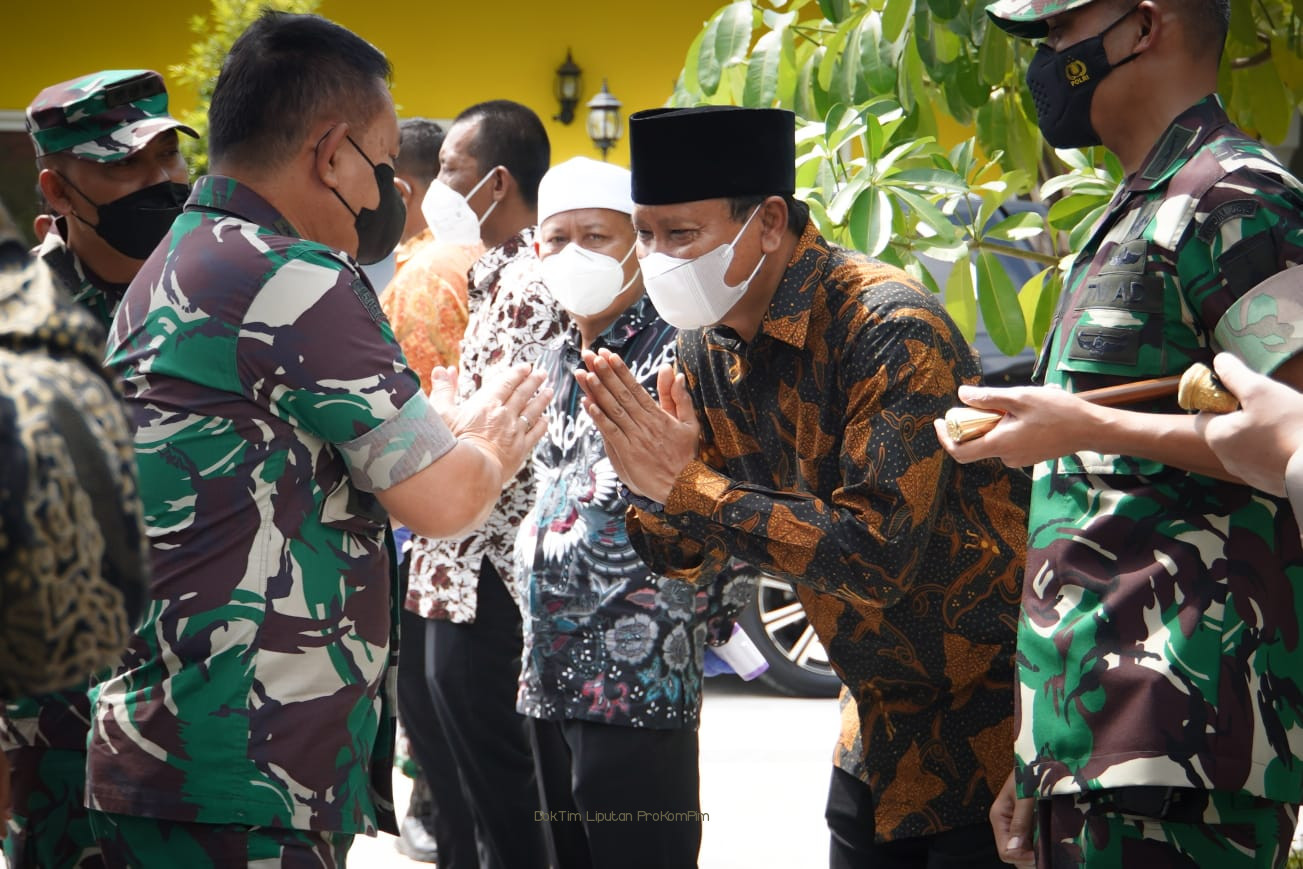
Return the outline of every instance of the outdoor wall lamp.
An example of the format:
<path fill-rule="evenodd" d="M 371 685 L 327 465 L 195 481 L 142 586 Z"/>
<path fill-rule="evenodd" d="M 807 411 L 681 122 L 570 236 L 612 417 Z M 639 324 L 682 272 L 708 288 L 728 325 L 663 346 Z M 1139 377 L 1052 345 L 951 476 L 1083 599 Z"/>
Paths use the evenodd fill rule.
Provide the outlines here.
<path fill-rule="evenodd" d="M 622 136 L 622 122 L 620 114 L 621 102 L 610 93 L 604 78 L 601 91 L 586 104 L 589 110 L 587 121 L 587 131 L 595 146 L 601 149 L 603 160 L 607 158 L 607 153 Z"/>
<path fill-rule="evenodd" d="M 573 121 L 575 108 L 578 103 L 581 92 L 581 82 L 582 70 L 573 61 L 569 48 L 565 61 L 557 68 L 554 86 L 554 94 L 560 105 L 560 112 L 552 118 L 568 125 Z"/>

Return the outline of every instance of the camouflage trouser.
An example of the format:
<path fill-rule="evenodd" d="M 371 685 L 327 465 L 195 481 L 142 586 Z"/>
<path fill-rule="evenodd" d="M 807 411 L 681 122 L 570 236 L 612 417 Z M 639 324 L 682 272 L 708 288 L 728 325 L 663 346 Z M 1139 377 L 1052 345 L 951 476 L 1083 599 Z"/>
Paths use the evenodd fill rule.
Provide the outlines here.
<path fill-rule="evenodd" d="M 11 770 L 11 791 L 12 813 L 4 843 L 4 853 L 9 869 L 96 869 L 103 865 L 84 807 L 86 755 L 84 751 L 29 748 L 19 748 L 6 752 Z"/>
<path fill-rule="evenodd" d="M 90 822 L 102 849 L 105 866 L 114 869 L 240 869 L 343 869 L 353 838 L 351 834 L 240 825 L 181 822 L 90 811 Z"/>
<path fill-rule="evenodd" d="M 1134 805 L 1116 806 L 1106 799 L 1067 795 L 1037 801 L 1035 850 L 1039 869 L 1065 869 L 1088 866 L 1092 869 L 1167 869 L 1173 867 L 1232 869 L 1265 869 L 1286 865 L 1297 818 L 1297 807 L 1240 794 L 1177 789 L 1184 796 L 1195 797 L 1167 812 L 1162 820 L 1136 813 Z M 1160 789 L 1141 789 L 1155 793 Z"/>

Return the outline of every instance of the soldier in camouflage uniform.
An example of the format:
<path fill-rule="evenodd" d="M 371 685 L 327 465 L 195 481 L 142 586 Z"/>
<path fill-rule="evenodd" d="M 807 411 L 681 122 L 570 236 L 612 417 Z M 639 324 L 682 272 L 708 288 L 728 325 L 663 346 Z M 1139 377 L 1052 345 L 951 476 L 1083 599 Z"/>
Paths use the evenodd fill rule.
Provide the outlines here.
<path fill-rule="evenodd" d="M 26 110 L 26 121 L 40 168 L 38 183 L 42 194 L 58 218 L 37 251 L 76 300 L 87 306 L 107 329 L 125 288 L 178 215 L 188 193 L 188 169 L 178 147 L 178 131 L 196 136 L 196 132 L 168 115 L 168 97 L 162 76 L 149 70 L 105 70 L 45 88 Z"/>
<path fill-rule="evenodd" d="M 1007 412 L 998 426 L 978 441 L 948 447 L 962 460 L 991 456 L 1036 468 L 1018 648 L 1019 708 L 1015 773 L 991 816 L 1007 860 L 1030 860 L 1029 835 L 1035 814 L 1035 857 L 1044 866 L 1280 866 L 1286 860 L 1303 787 L 1303 649 L 1298 640 L 1303 617 L 1303 556 L 1296 519 L 1286 500 L 1251 489 L 1222 466 L 1173 398 L 1122 408 L 1098 408 L 1074 396 L 1084 389 L 1176 374 L 1225 350 L 1254 370 L 1295 386 L 1303 384 L 1297 289 L 1285 296 L 1255 288 L 1263 279 L 1303 259 L 1303 187 L 1258 143 L 1230 123 L 1214 88 L 1230 13 L 1226 0 L 1002 0 L 987 7 L 993 21 L 1018 36 L 1045 37 L 1027 75 L 1047 142 L 1063 148 L 1102 143 L 1118 155 L 1128 175 L 1072 264 L 1037 373 L 1049 388 L 960 391 L 969 404 Z"/>
<path fill-rule="evenodd" d="M 61 288 L 90 312 L 74 323 L 85 332 L 77 337 L 102 358 L 104 334 L 124 289 L 177 214 L 186 195 L 187 167 L 178 150 L 177 132 L 196 133 L 168 115 L 168 97 L 161 75 L 145 70 L 109 70 L 80 77 L 45 88 L 27 109 L 27 126 L 38 159 L 40 190 L 59 217 L 35 250 Z M 4 847 L 10 867 L 93 866 L 99 861 L 83 808 L 89 705 L 84 691 L 72 690 L 8 703 L 0 720 L 0 739 L 12 767 L 13 810 Z"/>
<path fill-rule="evenodd" d="M 318 16 L 265 12 L 233 45 L 215 87 L 209 114 L 212 175 L 201 178 L 161 248 L 130 285 L 113 324 L 107 360 L 126 382 L 153 564 L 152 600 L 119 668 L 94 688 L 87 785 L 91 822 L 109 866 L 225 866 L 263 860 L 279 865 L 341 866 L 354 833 L 396 832 L 390 796 L 393 660 L 397 624 L 390 516 L 425 535 L 461 534 L 481 520 L 542 433 L 542 377 L 518 366 L 458 407 L 448 371 L 436 373 L 430 402 L 406 362 L 358 263 L 379 261 L 393 249 L 406 217 L 392 178 L 398 131 L 384 56 L 354 34 Z"/>

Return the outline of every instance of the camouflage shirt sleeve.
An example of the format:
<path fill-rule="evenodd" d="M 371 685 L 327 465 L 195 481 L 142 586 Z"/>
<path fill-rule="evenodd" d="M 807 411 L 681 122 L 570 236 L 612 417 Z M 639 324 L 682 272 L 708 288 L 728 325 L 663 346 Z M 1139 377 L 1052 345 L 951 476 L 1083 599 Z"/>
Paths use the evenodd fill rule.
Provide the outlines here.
<path fill-rule="evenodd" d="M 1247 155 L 1239 157 L 1239 164 L 1216 182 L 1199 200 L 1193 238 L 1181 247 L 1176 261 L 1180 279 L 1198 316 L 1212 329 L 1215 348 L 1234 352 L 1260 373 L 1269 373 L 1303 349 L 1303 287 L 1286 298 L 1278 292 L 1256 289 L 1256 285 L 1289 266 L 1303 261 L 1303 196 L 1293 180 L 1282 175 L 1278 166 L 1261 157 Z"/>
<path fill-rule="evenodd" d="M 409 369 L 371 288 L 351 267 L 326 253 L 309 253 L 282 266 L 255 299 L 242 322 L 238 360 L 242 384 L 279 417 L 290 420 L 321 439 L 339 446 L 355 485 L 364 492 L 385 489 L 415 474 L 451 449 L 455 440 L 437 413 L 426 402 L 414 373 Z"/>

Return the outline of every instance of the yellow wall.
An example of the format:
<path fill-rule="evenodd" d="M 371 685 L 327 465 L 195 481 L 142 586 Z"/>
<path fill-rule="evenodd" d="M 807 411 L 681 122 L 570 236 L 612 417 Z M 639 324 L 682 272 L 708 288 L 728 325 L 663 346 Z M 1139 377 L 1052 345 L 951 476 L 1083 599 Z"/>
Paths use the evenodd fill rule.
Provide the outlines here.
<path fill-rule="evenodd" d="M 584 129 L 585 102 L 599 91 L 604 76 L 612 93 L 623 102 L 623 113 L 661 105 L 669 96 L 687 48 L 703 23 L 725 0 L 663 0 L 650 6 L 611 0 L 460 2 L 385 0 L 323 0 L 319 12 L 362 35 L 386 53 L 395 68 L 393 92 L 402 116 L 452 117 L 469 104 L 492 98 L 509 98 L 529 105 L 543 118 L 552 141 L 554 163 L 578 154 L 598 156 Z M 0 16 L 4 75 L 0 76 L 0 109 L 22 110 L 43 86 L 98 69 L 146 67 L 166 73 L 167 66 L 184 61 L 193 38 L 189 19 L 209 12 L 208 0 L 64 0 L 58 4 L 6 2 Z M 568 47 L 584 73 L 582 100 L 575 121 L 567 126 L 551 119 L 559 109 L 552 95 L 555 68 L 564 60 Z M 174 105 L 180 110 L 193 103 L 194 92 L 172 86 Z M 608 159 L 628 164 L 627 143 L 621 140 Z"/>

